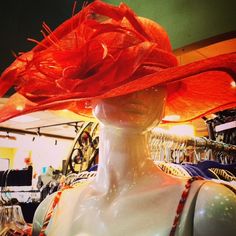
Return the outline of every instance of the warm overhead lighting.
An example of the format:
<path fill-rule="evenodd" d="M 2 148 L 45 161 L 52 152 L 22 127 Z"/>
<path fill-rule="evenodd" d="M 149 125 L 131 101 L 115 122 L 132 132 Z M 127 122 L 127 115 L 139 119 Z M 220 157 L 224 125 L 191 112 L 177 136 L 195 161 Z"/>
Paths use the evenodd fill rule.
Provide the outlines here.
<path fill-rule="evenodd" d="M 213 119 L 215 119 L 217 116 L 218 115 L 212 114 L 211 117 Z"/>
<path fill-rule="evenodd" d="M 32 122 L 40 120 L 41 119 L 28 115 L 24 115 L 10 119 L 10 121 L 18 122 L 23 123 Z"/>
<path fill-rule="evenodd" d="M 231 84 L 232 87 L 235 88 L 236 88 L 236 82 L 234 81 L 232 81 Z"/>
<path fill-rule="evenodd" d="M 166 132 L 166 129 L 160 127 L 156 127 L 151 131 L 158 133 L 162 133 Z"/>
<path fill-rule="evenodd" d="M 169 132 L 169 133 L 180 136 L 194 136 L 195 132 L 194 127 L 193 125 L 177 125 L 170 127 Z"/>
<path fill-rule="evenodd" d="M 21 111 L 25 110 L 24 109 L 24 106 L 20 105 L 19 104 L 16 108 L 16 110 Z"/>
<path fill-rule="evenodd" d="M 164 120 L 169 121 L 176 121 L 180 120 L 180 116 L 178 115 L 168 115 L 170 116 L 166 116 L 162 119 Z"/>

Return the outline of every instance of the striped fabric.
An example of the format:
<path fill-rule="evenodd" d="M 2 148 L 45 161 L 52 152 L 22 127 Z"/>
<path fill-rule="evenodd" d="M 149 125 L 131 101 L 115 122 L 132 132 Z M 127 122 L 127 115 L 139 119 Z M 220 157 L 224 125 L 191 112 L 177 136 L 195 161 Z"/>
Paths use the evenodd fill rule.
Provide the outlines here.
<path fill-rule="evenodd" d="M 67 189 L 71 188 L 73 187 L 68 186 L 66 187 L 65 187 L 57 192 L 56 196 L 54 198 L 53 202 L 50 207 L 44 220 L 44 221 L 40 234 L 40 236 L 46 236 L 45 232 L 48 225 L 53 214 L 53 212 L 59 202 L 61 196 L 63 191 Z"/>
<path fill-rule="evenodd" d="M 198 176 L 196 176 L 187 180 L 187 183 L 185 184 L 185 188 L 183 192 L 182 193 L 181 198 L 178 205 L 176 212 L 176 214 L 169 236 L 174 236 L 176 231 L 177 226 L 179 222 L 180 221 L 184 206 L 186 202 L 191 186 L 194 181 L 199 180 L 203 180 L 203 178 Z"/>

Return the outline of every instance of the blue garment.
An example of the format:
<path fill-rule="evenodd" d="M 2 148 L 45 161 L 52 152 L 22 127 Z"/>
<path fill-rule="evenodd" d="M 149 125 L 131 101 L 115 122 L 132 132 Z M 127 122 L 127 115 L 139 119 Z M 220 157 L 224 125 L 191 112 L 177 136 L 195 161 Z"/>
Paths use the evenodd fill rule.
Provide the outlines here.
<path fill-rule="evenodd" d="M 215 161 L 211 161 L 210 160 L 206 161 L 200 162 L 197 164 L 194 165 L 201 170 L 204 174 L 208 176 L 213 176 L 213 178 L 215 177 L 212 174 L 208 169 L 213 168 L 228 170 L 229 171 L 235 175 L 236 175 L 236 163 L 230 164 L 222 164 Z"/>

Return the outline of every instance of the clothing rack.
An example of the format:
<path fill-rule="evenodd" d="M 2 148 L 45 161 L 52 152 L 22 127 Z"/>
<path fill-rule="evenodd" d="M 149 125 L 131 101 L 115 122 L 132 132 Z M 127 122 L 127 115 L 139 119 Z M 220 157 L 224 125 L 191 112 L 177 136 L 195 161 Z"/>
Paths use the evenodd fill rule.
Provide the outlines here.
<path fill-rule="evenodd" d="M 172 141 L 178 143 L 185 143 L 185 146 L 190 146 L 210 149 L 218 151 L 231 152 L 236 152 L 236 145 L 228 144 L 221 142 L 216 141 L 208 139 L 204 137 L 199 137 L 181 136 L 173 135 L 166 132 L 166 133 L 158 131 L 154 129 L 151 133 L 151 138 L 154 138 L 159 139 L 165 141 Z"/>
<path fill-rule="evenodd" d="M 32 166 L 30 166 L 26 169 L 19 170 L 9 169 L 5 171 L 0 171 L 0 187 L 13 186 L 31 186 L 32 184 L 32 180 L 33 170 Z"/>
<path fill-rule="evenodd" d="M 20 203 L 22 203 L 39 202 L 40 202 L 40 198 L 41 194 L 39 190 L 27 190 L 29 191 L 21 190 L 11 190 L 5 189 L 0 191 L 0 200 L 9 201 L 7 200 L 14 199 L 18 199 L 16 200 Z"/>
<path fill-rule="evenodd" d="M 44 136 L 46 137 L 59 139 L 72 140 L 75 138 L 73 137 L 71 137 L 59 135 L 46 133 L 40 131 L 41 129 L 41 127 L 33 128 L 35 129 L 34 131 L 26 130 L 16 129 L 14 128 L 0 127 L 0 132 L 7 132 L 5 133 L 7 134 L 2 137 L 0 137 L 1 138 L 16 139 L 14 138 L 16 137 L 8 135 L 11 133 L 12 134 L 27 135 L 31 135 L 36 136 L 34 135 L 40 136 Z"/>
<path fill-rule="evenodd" d="M 190 145 L 191 143 L 197 146 L 198 147 L 204 147 L 218 151 L 232 152 L 236 152 L 236 145 L 228 144 L 221 142 L 216 141 L 205 138 L 201 137 L 203 138 L 196 138 L 192 140 L 189 140 Z"/>
<path fill-rule="evenodd" d="M 0 190 L 0 193 L 40 193 L 40 191 L 38 190 L 2 190 L 4 191 Z"/>

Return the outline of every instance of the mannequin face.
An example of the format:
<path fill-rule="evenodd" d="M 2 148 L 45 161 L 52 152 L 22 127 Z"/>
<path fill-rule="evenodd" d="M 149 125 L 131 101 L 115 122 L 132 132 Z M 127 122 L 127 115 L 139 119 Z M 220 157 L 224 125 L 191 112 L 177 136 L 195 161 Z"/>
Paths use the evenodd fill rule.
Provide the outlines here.
<path fill-rule="evenodd" d="M 93 101 L 92 105 L 94 114 L 100 122 L 106 125 L 112 125 L 116 127 L 123 128 L 128 128 L 145 130 L 146 129 L 151 128 L 159 123 L 162 117 L 166 98 L 166 89 L 163 87 L 154 87 L 122 96 L 104 99 Z"/>

